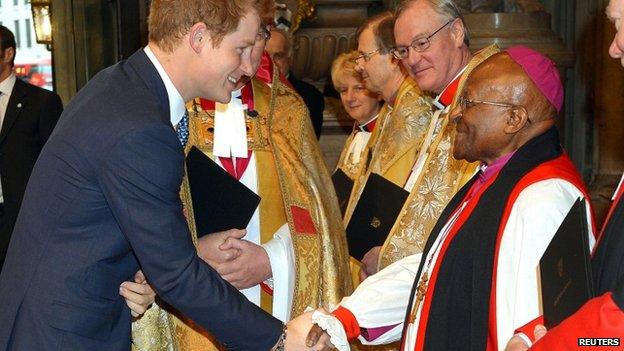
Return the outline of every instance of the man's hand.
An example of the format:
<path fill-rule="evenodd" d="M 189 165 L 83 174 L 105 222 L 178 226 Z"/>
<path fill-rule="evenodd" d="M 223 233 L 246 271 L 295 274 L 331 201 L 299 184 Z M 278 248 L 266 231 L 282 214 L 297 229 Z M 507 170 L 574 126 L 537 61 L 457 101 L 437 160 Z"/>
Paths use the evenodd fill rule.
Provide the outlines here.
<path fill-rule="evenodd" d="M 134 282 L 127 281 L 122 283 L 119 290 L 121 296 L 123 296 L 130 310 L 133 317 L 138 317 L 144 313 L 151 305 L 155 299 L 155 292 L 147 282 L 143 273 L 140 269 L 134 276 Z"/>
<path fill-rule="evenodd" d="M 522 338 L 516 335 L 510 339 L 504 351 L 524 351 L 529 349 L 529 347 Z M 540 339 L 547 333 L 547 329 L 542 325 L 537 325 L 534 330 L 535 343 Z"/>
<path fill-rule="evenodd" d="M 360 280 L 363 281 L 369 276 L 377 273 L 379 254 L 380 254 L 381 246 L 377 246 L 372 248 L 363 256 L 361 269 L 360 272 Z"/>
<path fill-rule="evenodd" d="M 318 344 L 321 345 L 327 344 L 331 345 L 331 342 L 329 342 L 329 335 L 317 324 L 313 324 L 307 335 L 306 340 L 306 346 L 311 347 Z M 334 347 L 332 346 L 330 349 Z"/>
<path fill-rule="evenodd" d="M 236 249 L 222 250 L 219 247 L 225 243 L 228 238 L 240 239 L 245 236 L 247 230 L 232 229 L 225 231 L 206 235 L 198 239 L 198 254 L 203 260 L 214 268 L 218 265 L 232 260 L 240 255 L 240 251 Z"/>
<path fill-rule="evenodd" d="M 285 350 L 289 351 L 296 350 L 330 351 L 335 347 L 331 344 L 329 335 L 326 333 L 315 324 L 313 324 L 311 318 L 313 311 L 310 311 L 303 314 L 287 323 L 287 331 L 285 343 Z M 314 329 L 314 335 L 310 335 Z"/>
<path fill-rule="evenodd" d="M 214 267 L 220 275 L 238 289 L 248 288 L 256 285 L 270 278 L 272 274 L 269 258 L 264 248 L 251 242 L 234 238 L 229 238 L 219 249 L 226 252 L 233 251 L 239 252 L 239 255 L 234 259 L 224 263 L 218 264 Z"/>

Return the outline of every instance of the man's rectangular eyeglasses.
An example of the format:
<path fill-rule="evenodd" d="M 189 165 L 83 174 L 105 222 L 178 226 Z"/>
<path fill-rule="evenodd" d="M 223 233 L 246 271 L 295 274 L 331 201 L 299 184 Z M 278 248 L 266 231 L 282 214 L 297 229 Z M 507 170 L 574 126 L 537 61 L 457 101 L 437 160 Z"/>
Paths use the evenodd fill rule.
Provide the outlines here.
<path fill-rule="evenodd" d="M 430 39 L 448 25 L 453 22 L 457 18 L 455 18 L 448 21 L 443 25 L 427 37 L 418 38 L 412 41 L 409 46 L 398 46 L 390 50 L 395 58 L 400 60 L 405 59 L 409 56 L 409 47 L 413 48 L 417 52 L 422 52 L 429 48 L 430 44 Z"/>
<path fill-rule="evenodd" d="M 380 47 L 379 49 L 366 53 L 362 53 L 356 57 L 352 59 L 352 63 L 353 62 L 357 64 L 359 60 L 364 60 L 365 62 L 369 62 L 372 57 L 373 56 L 378 53 L 382 50 Z"/>

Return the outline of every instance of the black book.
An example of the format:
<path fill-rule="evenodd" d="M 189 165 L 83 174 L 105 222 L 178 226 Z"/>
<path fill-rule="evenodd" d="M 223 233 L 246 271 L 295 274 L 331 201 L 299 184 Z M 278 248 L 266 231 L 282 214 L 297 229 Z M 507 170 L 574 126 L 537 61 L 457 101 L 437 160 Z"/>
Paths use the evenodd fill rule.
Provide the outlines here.
<path fill-rule="evenodd" d="M 579 198 L 569 211 L 540 260 L 540 267 L 542 298 L 545 326 L 549 329 L 557 325 L 566 318 L 578 310 L 583 304 L 594 296 L 590 264 L 590 255 L 588 243 L 588 234 L 586 210 L 584 201 Z"/>
<path fill-rule="evenodd" d="M 199 237 L 209 234 L 234 228 L 239 229 L 245 229 L 260 202 L 260 197 L 233 177 L 193 145 L 186 158 L 187 175 L 189 182 L 196 227 Z"/>
<path fill-rule="evenodd" d="M 359 260 L 373 247 L 382 245 L 393 226 L 409 194 L 407 191 L 391 182 L 376 174 L 371 173 L 363 190 L 346 230 L 349 252 L 351 256 Z"/>
<path fill-rule="evenodd" d="M 339 168 L 334 172 L 331 178 L 336 192 L 342 217 L 344 216 L 349 200 L 354 183 L 354 181 L 350 178 Z"/>

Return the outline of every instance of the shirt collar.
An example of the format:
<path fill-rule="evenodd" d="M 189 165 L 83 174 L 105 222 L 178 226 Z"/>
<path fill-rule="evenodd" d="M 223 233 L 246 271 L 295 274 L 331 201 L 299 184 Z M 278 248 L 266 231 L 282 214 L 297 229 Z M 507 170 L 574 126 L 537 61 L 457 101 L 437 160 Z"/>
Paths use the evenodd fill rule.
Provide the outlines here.
<path fill-rule="evenodd" d="M 436 96 L 434 100 L 434 104 L 442 109 L 451 104 L 456 93 L 458 88 L 460 79 L 462 75 L 465 71 L 467 67 L 467 65 L 460 70 L 457 74 L 445 87 L 440 94 Z"/>
<path fill-rule="evenodd" d="M 146 54 L 158 72 L 165 86 L 169 101 L 170 115 L 170 119 L 172 126 L 176 126 L 182 118 L 185 112 L 185 103 L 183 98 L 158 60 L 148 45 L 144 49 Z"/>
<path fill-rule="evenodd" d="M 484 183 L 504 167 L 509 160 L 511 159 L 515 152 L 511 152 L 499 158 L 491 164 L 487 165 L 483 163 L 480 168 L 482 172 L 480 178 L 480 182 Z"/>
<path fill-rule="evenodd" d="M 619 183 L 615 191 L 611 200 L 613 201 L 615 200 L 617 196 L 622 190 L 621 190 L 624 185 L 624 173 L 623 173 Z"/>
<path fill-rule="evenodd" d="M 11 73 L 8 77 L 1 82 L 0 83 L 0 92 L 10 96 L 16 81 L 16 77 L 14 73 Z"/>
<path fill-rule="evenodd" d="M 363 124 L 356 124 L 360 131 L 372 132 L 374 129 L 376 124 L 376 120 L 377 120 L 379 113 L 372 118 L 370 120 Z"/>

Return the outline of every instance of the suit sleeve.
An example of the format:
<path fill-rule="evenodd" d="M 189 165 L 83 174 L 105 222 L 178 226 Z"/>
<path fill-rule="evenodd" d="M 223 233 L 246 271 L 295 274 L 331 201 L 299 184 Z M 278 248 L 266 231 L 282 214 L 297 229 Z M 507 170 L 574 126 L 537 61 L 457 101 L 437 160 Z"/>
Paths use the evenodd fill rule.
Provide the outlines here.
<path fill-rule="evenodd" d="M 99 182 L 115 218 L 134 251 L 146 276 L 161 298 L 200 325 L 210 331 L 229 348 L 240 350 L 268 350 L 276 343 L 283 324 L 250 302 L 198 257 L 182 213 L 182 206 L 179 195 L 183 169 L 183 155 L 179 142 L 170 129 L 163 125 L 151 129 L 128 133 L 109 150 L 101 170 Z"/>
<path fill-rule="evenodd" d="M 42 110 L 40 114 L 39 123 L 39 132 L 40 144 L 44 145 L 50 136 L 60 117 L 63 111 L 63 106 L 60 97 L 55 93 L 50 93 L 45 95 L 45 100 L 42 106 Z"/>

